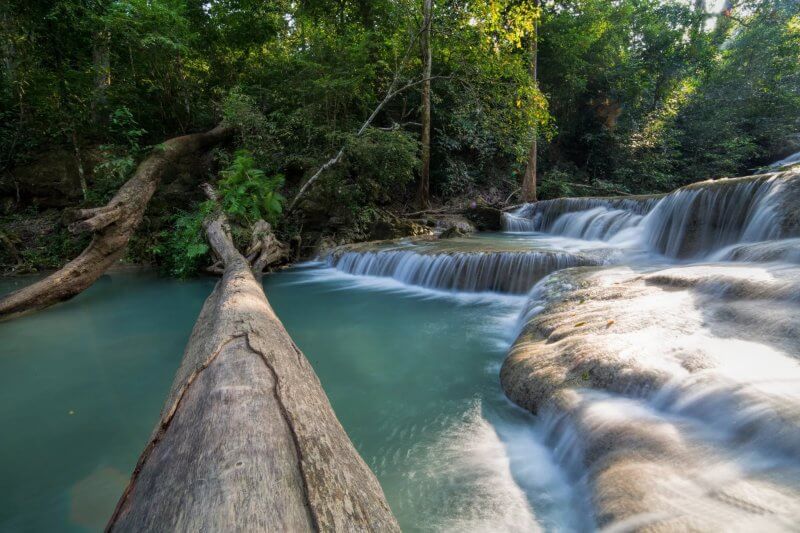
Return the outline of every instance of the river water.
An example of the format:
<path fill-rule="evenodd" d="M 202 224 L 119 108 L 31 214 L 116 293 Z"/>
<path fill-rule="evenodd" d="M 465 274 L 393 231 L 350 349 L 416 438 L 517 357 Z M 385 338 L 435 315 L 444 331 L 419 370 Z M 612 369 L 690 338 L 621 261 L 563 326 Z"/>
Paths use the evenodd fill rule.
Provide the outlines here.
<path fill-rule="evenodd" d="M 360 247 L 265 277 L 265 289 L 271 304 L 316 370 L 336 412 L 359 452 L 376 474 L 404 531 L 587 531 L 610 525 L 623 532 L 666 517 L 690 520 L 670 526 L 716 530 L 715 524 L 733 521 L 759 529 L 786 529 L 800 514 L 800 465 L 792 455 L 800 446 L 800 367 L 797 363 L 800 239 L 784 230 L 780 213 L 794 178 L 739 181 L 689 189 L 658 198 L 539 202 L 505 217 L 508 232 L 443 241 Z M 144 273 L 117 273 L 106 277 L 73 301 L 0 325 L 0 488 L 0 531 L 89 531 L 103 528 L 155 423 L 194 322 L 215 280 L 175 281 Z M 511 348 L 535 354 L 530 372 L 544 372 L 534 385 L 556 398 L 537 418 L 511 403 L 501 390 L 498 373 Z M 546 297 L 552 273 L 573 266 L 579 283 L 568 291 L 583 290 L 598 302 L 579 300 L 565 312 Z M 0 294 L 28 280 L 0 280 Z M 599 316 L 604 324 L 584 334 L 581 328 Z M 541 352 L 543 330 L 558 333 Z M 631 518 L 615 512 L 645 506 Z M 595 383 L 594 368 L 611 372 Z M 776 464 L 774 451 L 793 451 Z M 568 378 L 577 367 L 580 386 Z"/>
<path fill-rule="evenodd" d="M 572 512 L 574 495 L 543 447 L 528 415 L 505 399 L 498 384 L 498 370 L 516 331 L 516 319 L 525 301 L 520 296 L 472 295 L 416 290 L 389 280 L 353 277 L 313 264 L 268 276 L 264 283 L 271 304 L 316 370 L 336 412 L 355 445 L 380 480 L 390 504 L 404 530 L 487 530 L 576 529 L 586 517 Z M 0 423 L 6 430 L 0 440 L 0 531 L 77 531 L 102 530 L 154 425 L 200 307 L 213 286 L 214 280 L 174 281 L 147 274 L 118 273 L 107 277 L 72 301 L 40 313 L 0 325 Z M 3 280 L 0 290 L 9 290 L 23 281 Z"/>

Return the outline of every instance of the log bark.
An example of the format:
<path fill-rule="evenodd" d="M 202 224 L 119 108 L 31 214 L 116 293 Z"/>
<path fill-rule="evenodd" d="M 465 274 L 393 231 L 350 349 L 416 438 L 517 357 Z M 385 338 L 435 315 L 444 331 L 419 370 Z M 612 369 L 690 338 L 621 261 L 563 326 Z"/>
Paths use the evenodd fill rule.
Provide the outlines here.
<path fill-rule="evenodd" d="M 289 254 L 289 247 L 283 243 L 275 236 L 269 223 L 263 220 L 258 220 L 253 226 L 251 242 L 247 252 L 247 259 L 252 265 L 252 270 L 257 279 L 261 277 L 266 268 L 287 258 Z"/>
<path fill-rule="evenodd" d="M 44 279 L 0 299 L 0 321 L 45 308 L 75 296 L 90 286 L 111 266 L 123 256 L 129 240 L 138 226 L 164 171 L 185 155 L 210 147 L 230 137 L 233 129 L 220 125 L 208 132 L 188 135 L 170 139 L 155 149 L 138 167 L 132 178 L 127 181 L 105 207 L 79 211 L 75 214 L 86 219 L 72 224 L 71 229 L 76 232 L 85 231 L 95 231 L 92 241 L 81 254 L 58 271 Z"/>
<path fill-rule="evenodd" d="M 235 248 L 223 216 L 206 225 L 210 244 L 225 265 L 224 274 L 202 309 L 157 426 L 108 525 L 106 531 L 400 531 L 375 477 L 356 451 L 336 417 L 314 371 L 274 313 L 247 260 Z"/>

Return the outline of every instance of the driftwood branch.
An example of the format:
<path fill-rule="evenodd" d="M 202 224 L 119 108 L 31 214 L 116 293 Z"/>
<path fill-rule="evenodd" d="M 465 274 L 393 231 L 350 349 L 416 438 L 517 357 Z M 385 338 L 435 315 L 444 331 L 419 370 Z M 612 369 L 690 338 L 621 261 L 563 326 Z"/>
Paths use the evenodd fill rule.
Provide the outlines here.
<path fill-rule="evenodd" d="M 58 271 L 44 279 L 0 299 L 0 320 L 42 309 L 75 296 L 90 286 L 111 266 L 123 256 L 129 240 L 138 226 L 164 171 L 182 157 L 207 148 L 229 138 L 233 132 L 231 128 L 221 125 L 208 132 L 188 135 L 170 139 L 157 148 L 139 165 L 134 174 L 118 191 L 105 207 L 77 211 L 73 213 L 78 221 L 69 226 L 74 232 L 87 231 L 94 232 L 92 241 L 82 253 Z"/>
<path fill-rule="evenodd" d="M 235 248 L 226 219 L 220 212 L 206 223 L 207 239 L 224 265 L 224 274 L 201 311 L 159 421 L 107 526 L 108 531 L 400 531 L 376 479 L 354 448 L 337 419 L 311 365 L 291 339 L 270 305 L 246 258 Z"/>
<path fill-rule="evenodd" d="M 422 210 L 414 212 L 408 213 L 403 214 L 402 216 L 407 218 L 417 216 L 431 214 L 429 215 L 438 214 L 459 214 L 466 210 L 462 207 L 448 206 L 446 207 L 434 208 Z"/>
<path fill-rule="evenodd" d="M 255 276 L 259 279 L 266 268 L 288 257 L 289 248 L 274 235 L 271 225 L 265 221 L 259 220 L 253 225 L 253 232 L 250 245 L 247 251 L 247 257 L 252 266 L 252 270 Z"/>

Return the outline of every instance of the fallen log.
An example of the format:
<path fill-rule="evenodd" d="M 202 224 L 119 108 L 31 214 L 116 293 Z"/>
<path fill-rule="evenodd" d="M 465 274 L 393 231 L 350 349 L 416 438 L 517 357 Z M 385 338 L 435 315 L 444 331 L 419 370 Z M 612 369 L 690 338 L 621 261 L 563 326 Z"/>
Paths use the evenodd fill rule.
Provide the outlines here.
<path fill-rule="evenodd" d="M 69 229 L 74 232 L 94 232 L 93 239 L 80 255 L 58 271 L 35 283 L 12 293 L 0 299 L 0 321 L 45 308 L 75 296 L 90 286 L 110 267 L 121 258 L 131 237 L 140 223 L 145 210 L 165 170 L 183 156 L 202 150 L 219 143 L 231 136 L 233 129 L 220 125 L 208 132 L 187 135 L 170 139 L 155 149 L 138 167 L 134 174 L 119 190 L 106 206 L 75 211 L 73 215 L 74 220 Z"/>
<path fill-rule="evenodd" d="M 376 478 L 357 453 L 335 415 L 315 373 L 272 310 L 249 262 L 234 247 L 225 218 L 221 215 L 206 225 L 210 244 L 224 264 L 224 274 L 201 311 L 159 421 L 108 524 L 106 531 L 400 531 Z"/>

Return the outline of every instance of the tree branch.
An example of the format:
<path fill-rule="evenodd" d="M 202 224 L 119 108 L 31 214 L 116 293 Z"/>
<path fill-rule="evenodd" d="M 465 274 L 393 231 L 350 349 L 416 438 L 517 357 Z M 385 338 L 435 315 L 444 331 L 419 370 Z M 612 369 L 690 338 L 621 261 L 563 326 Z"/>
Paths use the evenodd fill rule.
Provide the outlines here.
<path fill-rule="evenodd" d="M 422 78 L 408 83 L 397 89 L 391 88 L 396 84 L 395 80 L 383 100 L 375 107 L 373 111 L 357 132 L 355 137 L 361 137 L 387 103 L 394 97 L 410 88 L 435 79 L 451 79 L 453 76 L 430 76 L 432 77 Z M 305 193 L 321 175 L 324 171 L 340 162 L 344 154 L 345 146 L 342 146 L 336 155 L 323 164 L 305 183 L 297 193 L 286 211 L 287 214 L 292 212 L 301 198 Z"/>

